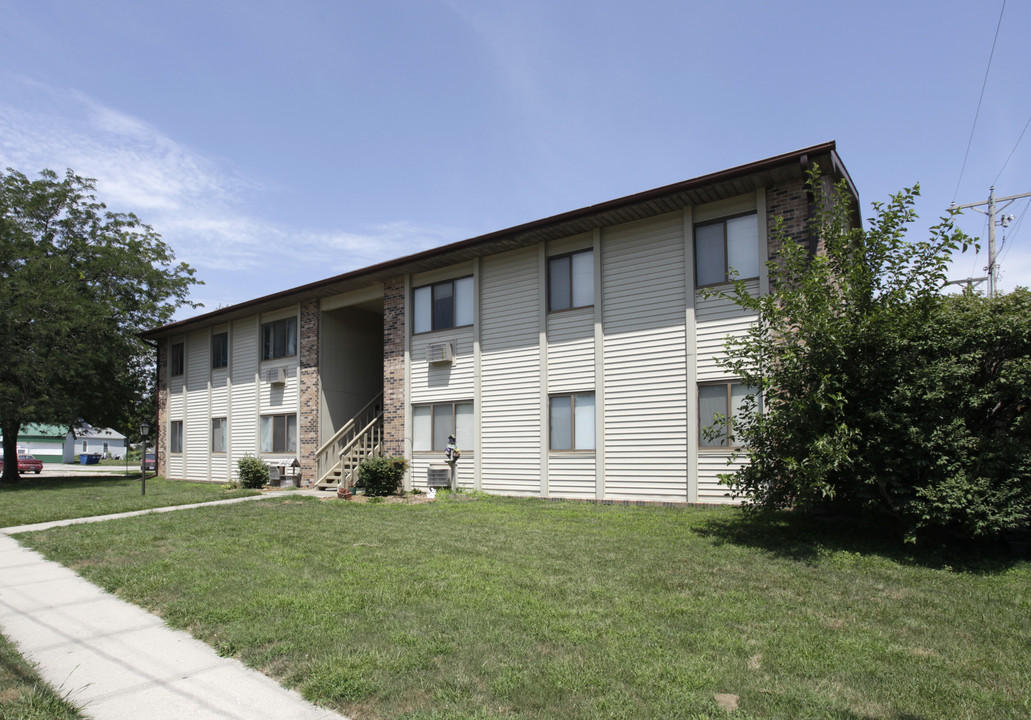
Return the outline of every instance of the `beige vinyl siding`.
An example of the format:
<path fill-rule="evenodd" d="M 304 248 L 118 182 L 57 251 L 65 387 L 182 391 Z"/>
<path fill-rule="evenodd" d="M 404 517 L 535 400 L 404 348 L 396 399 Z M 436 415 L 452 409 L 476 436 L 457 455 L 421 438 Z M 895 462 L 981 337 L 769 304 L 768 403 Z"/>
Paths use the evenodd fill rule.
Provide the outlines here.
<path fill-rule="evenodd" d="M 298 410 L 299 378 L 298 367 L 296 357 L 281 360 L 267 361 L 261 364 L 260 392 L 261 402 L 261 414 L 281 414 L 294 413 Z M 285 370 L 286 380 L 285 384 L 271 384 L 267 379 L 269 371 L 279 367 Z"/>
<path fill-rule="evenodd" d="M 717 359 L 725 354 L 725 343 L 728 335 L 743 336 L 756 318 L 755 313 L 747 313 L 728 300 L 720 298 L 703 298 L 700 293 L 696 299 L 697 374 L 698 381 L 702 382 L 727 378 L 727 371 L 718 366 Z M 748 282 L 749 293 L 758 294 L 759 280 Z"/>
<path fill-rule="evenodd" d="M 596 498 L 596 465 L 595 454 L 591 453 L 550 454 L 548 461 L 548 482 L 549 496 L 563 498 Z"/>
<path fill-rule="evenodd" d="M 411 342 L 411 400 L 413 404 L 459 400 L 471 400 L 474 392 L 473 328 L 466 327 L 412 336 Z M 455 361 L 449 364 L 443 363 L 431 364 L 426 361 L 427 345 L 450 341 L 455 352 Z"/>
<path fill-rule="evenodd" d="M 742 456 L 729 465 L 730 452 L 721 451 L 703 451 L 699 453 L 698 466 L 698 502 L 705 503 L 730 504 L 737 502 L 728 497 L 729 488 L 719 483 L 718 475 L 734 472 L 747 463 Z"/>
<path fill-rule="evenodd" d="M 550 314 L 547 321 L 548 335 L 548 393 L 594 390 L 594 307 L 587 307 L 574 310 Z"/>
<path fill-rule="evenodd" d="M 687 489 L 685 310 L 685 261 L 682 214 L 673 213 L 649 220 L 617 227 L 605 232 L 602 273 L 603 293 L 605 412 L 605 468 L 606 498 L 685 501 Z"/>
<path fill-rule="evenodd" d="M 232 413 L 229 424 L 230 464 L 233 477 L 237 475 L 237 461 L 245 455 L 258 456 L 258 424 L 256 375 L 258 368 L 260 330 L 256 316 L 233 322 L 230 334 L 230 363 L 232 383 L 231 391 Z"/>
<path fill-rule="evenodd" d="M 210 402 L 208 388 L 210 373 L 210 352 L 208 330 L 190 333 L 186 346 L 186 414 L 187 420 L 184 424 L 185 479 L 206 480 L 208 476 L 210 425 Z"/>
<path fill-rule="evenodd" d="M 481 301 L 481 432 L 482 466 L 481 489 L 508 494 L 539 494 L 541 479 L 541 388 L 540 383 L 539 310 L 544 296 L 538 270 L 538 249 L 534 247 L 485 258 L 482 262 Z"/>

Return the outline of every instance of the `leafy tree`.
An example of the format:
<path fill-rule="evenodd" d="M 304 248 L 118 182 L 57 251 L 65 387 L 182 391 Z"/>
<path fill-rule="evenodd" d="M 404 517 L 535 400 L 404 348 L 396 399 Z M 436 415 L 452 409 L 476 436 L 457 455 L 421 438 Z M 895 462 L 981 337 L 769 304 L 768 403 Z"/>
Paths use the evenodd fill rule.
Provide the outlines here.
<path fill-rule="evenodd" d="M 1026 536 L 1031 530 L 1031 348 L 1031 291 L 1021 288 L 993 299 L 971 294 L 941 298 L 929 322 L 908 343 L 905 354 L 915 361 L 900 374 L 890 407 L 883 415 L 883 436 L 873 440 L 902 455 L 900 461 L 882 468 L 882 479 L 896 509 L 912 532 L 944 531 L 953 536 L 987 539 L 1001 535 Z"/>
<path fill-rule="evenodd" d="M 807 181 L 816 206 L 808 231 L 821 241 L 823 252 L 813 254 L 779 224 L 773 233 L 779 250 L 769 265 L 772 291 L 764 297 L 750 296 L 743 282 L 736 282 L 732 293 L 720 293 L 759 318 L 744 337 L 728 340 L 724 366 L 746 384 L 760 389 L 762 402 L 746 403 L 733 428 L 751 462 L 723 480 L 749 507 L 810 509 L 831 504 L 892 516 L 908 537 L 941 529 L 971 537 L 989 537 L 1028 520 L 1031 460 L 1026 413 L 1028 393 L 1019 390 L 1028 373 L 1028 320 L 1016 328 L 1011 321 L 1028 300 L 1015 298 L 1009 318 L 987 323 L 991 310 L 981 299 L 947 299 L 940 296 L 951 254 L 967 240 L 947 216 L 930 229 L 930 239 L 913 242 L 905 238 L 918 188 L 902 190 L 886 204 L 876 202 L 868 230 L 853 223 L 851 197 L 843 183 L 827 192 L 815 171 Z M 1008 343 L 1005 350 L 976 351 L 985 343 Z M 1012 441 L 992 444 L 999 434 L 1012 433 Z"/>
<path fill-rule="evenodd" d="M 12 169 L 0 174 L 0 345 L 0 427 L 4 440 L 3 483 L 16 480 L 16 443 L 19 430 L 27 422 L 45 422 L 69 426 L 83 419 L 100 426 L 116 425 L 139 405 L 141 392 L 152 370 L 151 351 L 138 336 L 139 331 L 168 321 L 179 306 L 188 305 L 187 292 L 194 281 L 194 270 L 184 263 L 174 264 L 172 249 L 134 215 L 109 211 L 94 195 L 95 181 L 67 172 L 63 180 L 51 170 L 43 170 L 35 181 Z"/>

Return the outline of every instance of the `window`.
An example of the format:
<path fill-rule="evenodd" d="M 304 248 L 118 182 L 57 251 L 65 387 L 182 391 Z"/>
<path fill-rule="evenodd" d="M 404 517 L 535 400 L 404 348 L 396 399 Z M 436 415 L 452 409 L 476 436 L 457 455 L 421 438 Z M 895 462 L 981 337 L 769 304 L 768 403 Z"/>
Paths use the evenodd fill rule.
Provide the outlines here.
<path fill-rule="evenodd" d="M 749 214 L 700 225 L 695 228 L 695 255 L 696 283 L 699 287 L 725 283 L 731 281 L 731 270 L 735 270 L 739 279 L 757 278 L 759 274 L 758 235 L 757 214 Z"/>
<path fill-rule="evenodd" d="M 418 288 L 413 292 L 414 314 L 413 333 L 420 333 L 472 325 L 473 321 L 473 301 L 474 283 L 472 277 L 464 277 Z"/>
<path fill-rule="evenodd" d="M 734 438 L 734 423 L 740 415 L 748 396 L 757 396 L 757 388 L 746 386 L 738 382 L 729 381 L 721 383 L 700 385 L 698 389 L 700 426 L 699 447 L 733 447 L 742 445 Z"/>
<path fill-rule="evenodd" d="M 169 446 L 170 453 L 182 453 L 183 449 L 183 421 L 170 421 Z"/>
<path fill-rule="evenodd" d="M 214 418 L 212 421 L 212 439 L 211 446 L 212 452 L 218 453 L 222 453 L 226 452 L 227 418 Z"/>
<path fill-rule="evenodd" d="M 595 396 L 593 392 L 576 394 L 554 395 L 550 397 L 549 421 L 550 435 L 549 446 L 551 450 L 595 450 Z"/>
<path fill-rule="evenodd" d="M 295 414 L 287 415 L 273 415 L 261 417 L 261 452 L 272 453 L 292 453 L 297 451 L 297 419 Z"/>
<path fill-rule="evenodd" d="M 212 368 L 217 369 L 226 368 L 228 364 L 228 332 L 217 333 L 212 336 Z"/>
<path fill-rule="evenodd" d="M 296 316 L 262 324 L 262 335 L 263 339 L 262 352 L 262 360 L 267 360 L 297 355 L 297 321 Z"/>
<path fill-rule="evenodd" d="M 472 402 L 459 402 L 414 406 L 413 411 L 413 451 L 444 451 L 449 435 L 454 435 L 459 449 L 464 447 L 470 449 L 476 445 L 476 429 L 474 425 L 473 406 Z"/>
<path fill-rule="evenodd" d="M 170 367 L 170 374 L 173 376 L 180 376 L 184 374 L 185 357 L 184 350 L 184 343 L 176 343 L 171 346 Z"/>
<path fill-rule="evenodd" d="M 594 305 L 594 276 L 593 249 L 576 253 L 548 258 L 548 311 L 557 311 Z"/>

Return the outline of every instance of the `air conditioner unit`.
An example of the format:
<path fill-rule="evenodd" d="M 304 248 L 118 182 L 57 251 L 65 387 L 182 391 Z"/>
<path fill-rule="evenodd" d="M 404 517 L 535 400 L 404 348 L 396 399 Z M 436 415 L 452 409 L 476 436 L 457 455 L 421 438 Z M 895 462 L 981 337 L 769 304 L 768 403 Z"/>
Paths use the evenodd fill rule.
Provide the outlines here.
<path fill-rule="evenodd" d="M 452 363 L 454 360 L 454 352 L 452 342 L 441 342 L 439 343 L 433 343 L 428 345 L 426 358 L 428 362 L 432 364 L 441 363 Z"/>
<path fill-rule="evenodd" d="M 451 468 L 447 465 L 431 465 L 427 471 L 427 486 L 431 488 L 446 488 L 450 487 Z"/>
<path fill-rule="evenodd" d="M 268 370 L 266 378 L 270 384 L 286 384 L 286 368 L 274 368 Z"/>

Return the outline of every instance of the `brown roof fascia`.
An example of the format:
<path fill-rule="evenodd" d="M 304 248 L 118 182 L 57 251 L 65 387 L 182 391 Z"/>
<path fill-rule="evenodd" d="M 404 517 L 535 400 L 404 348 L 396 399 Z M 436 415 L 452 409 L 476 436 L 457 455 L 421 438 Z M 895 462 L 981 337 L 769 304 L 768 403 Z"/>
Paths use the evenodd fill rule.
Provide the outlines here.
<path fill-rule="evenodd" d="M 772 184 L 774 171 L 784 171 L 787 177 L 800 178 L 810 163 L 828 161 L 831 176 L 845 179 L 858 203 L 858 195 L 847 171 L 837 155 L 835 141 L 818 145 L 570 211 L 398 258 L 222 308 L 146 331 L 140 335 L 146 338 L 159 338 L 193 325 L 204 325 L 245 316 L 284 305 L 332 295 L 409 272 L 417 272 L 538 242 L 546 237 L 570 236 L 590 229 L 638 219 L 621 217 L 628 212 L 643 217 L 669 211 L 669 206 L 682 207 L 698 203 L 689 197 L 701 190 L 718 186 L 716 194 L 728 197 L 742 193 L 741 183 L 757 188 Z"/>

